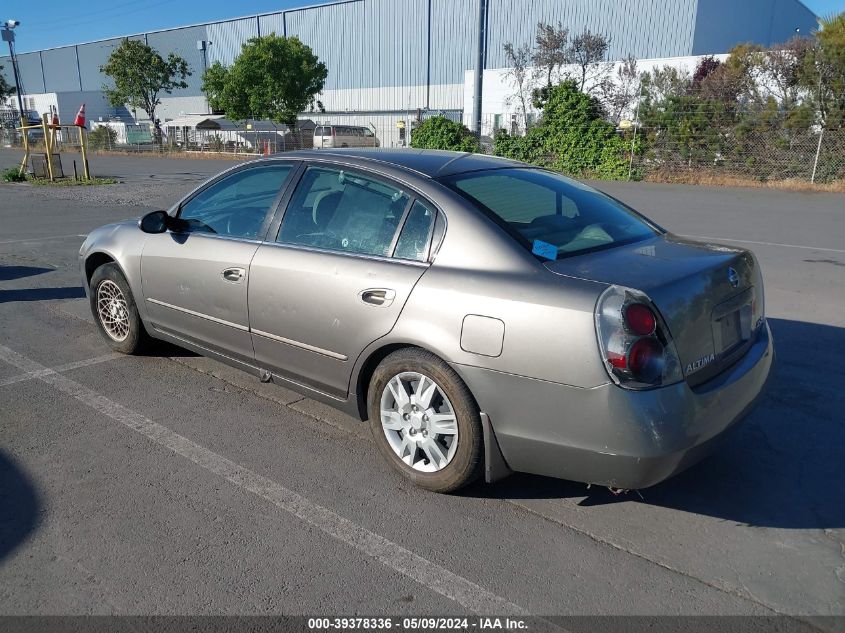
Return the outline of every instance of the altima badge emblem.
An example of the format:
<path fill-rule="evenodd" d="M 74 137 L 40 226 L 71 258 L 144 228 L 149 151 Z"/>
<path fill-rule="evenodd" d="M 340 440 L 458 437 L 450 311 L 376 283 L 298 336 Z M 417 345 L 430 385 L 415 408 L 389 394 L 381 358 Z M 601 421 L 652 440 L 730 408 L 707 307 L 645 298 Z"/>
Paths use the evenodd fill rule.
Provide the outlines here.
<path fill-rule="evenodd" d="M 715 361 L 715 354 L 710 354 L 699 359 L 693 362 L 688 364 L 686 368 L 686 374 L 688 375 L 702 369 L 708 365 Z"/>
<path fill-rule="evenodd" d="M 734 268 L 730 267 L 727 272 L 728 276 L 728 280 L 733 288 L 737 288 L 739 284 L 740 280 L 739 276 L 737 272 Z"/>

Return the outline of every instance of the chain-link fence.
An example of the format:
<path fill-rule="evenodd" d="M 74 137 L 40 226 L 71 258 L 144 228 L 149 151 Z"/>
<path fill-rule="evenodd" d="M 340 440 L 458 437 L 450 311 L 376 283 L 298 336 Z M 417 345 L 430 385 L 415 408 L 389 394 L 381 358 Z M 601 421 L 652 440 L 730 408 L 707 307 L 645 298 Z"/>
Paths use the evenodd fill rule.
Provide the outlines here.
<path fill-rule="evenodd" d="M 660 127 L 638 126 L 635 122 L 616 132 L 626 143 L 631 177 L 662 181 L 694 182 L 745 181 L 769 182 L 792 181 L 822 183 L 845 182 L 845 130 L 827 130 L 817 127 L 797 131 L 786 127 L 745 124 L 721 130 L 714 128 L 695 130 L 679 122 Z M 521 114 L 484 115 L 481 127 L 481 152 L 495 154 L 495 138 L 501 129 L 512 135 L 523 135 L 540 120 L 530 114 L 527 123 Z"/>
<path fill-rule="evenodd" d="M 713 129 L 693 133 L 682 127 L 643 128 L 636 131 L 640 138 L 632 163 L 632 172 L 642 177 L 660 180 L 682 180 L 703 181 L 722 177 L 766 182 L 795 180 L 827 183 L 845 179 L 845 131 L 814 129 L 797 132 L 777 128 L 744 130 L 740 127 L 724 132 Z M 633 131 L 626 134 L 633 142 Z"/>
<path fill-rule="evenodd" d="M 845 130 L 823 130 L 817 127 L 798 131 L 774 125 L 740 125 L 725 128 L 691 129 L 681 121 L 660 127 L 633 126 L 617 130 L 627 146 L 631 177 L 670 182 L 767 182 L 790 181 L 824 183 L 845 182 Z M 207 129 L 163 123 L 160 133 L 147 124 L 111 122 L 107 125 L 95 123 L 87 134 L 91 151 L 108 151 L 195 155 L 214 157 L 270 154 L 313 147 L 315 129 L 324 126 L 365 128 L 372 132 L 380 147 L 392 148 L 405 147 L 422 120 L 441 114 L 472 128 L 470 113 L 458 111 L 442 112 L 415 112 L 408 113 L 370 115 L 366 114 L 315 115 L 313 119 L 302 119 L 294 129 L 268 122 L 227 122 L 223 129 Z M 484 114 L 481 121 L 480 152 L 495 153 L 495 136 L 501 129 L 512 135 L 523 135 L 530 128 L 541 123 L 536 115 L 509 114 Z M 21 147 L 23 138 L 13 123 L 5 122 L 0 128 L 0 147 Z M 72 151 L 78 144 L 78 137 L 64 130 L 58 137 L 57 150 Z M 44 146 L 40 130 L 30 130 L 29 139 L 34 149 Z M 354 137 L 338 140 L 337 146 L 363 146 L 372 143 L 372 139 L 358 143 Z"/>

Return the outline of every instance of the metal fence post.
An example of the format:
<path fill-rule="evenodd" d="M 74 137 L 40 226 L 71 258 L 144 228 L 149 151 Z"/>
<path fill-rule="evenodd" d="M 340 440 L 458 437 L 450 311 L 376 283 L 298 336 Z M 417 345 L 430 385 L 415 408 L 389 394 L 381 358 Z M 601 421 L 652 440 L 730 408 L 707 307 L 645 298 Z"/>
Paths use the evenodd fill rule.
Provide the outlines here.
<path fill-rule="evenodd" d="M 632 174 L 636 139 L 637 135 L 640 104 L 642 95 L 640 93 L 637 103 L 634 118 L 633 124 L 634 128 L 631 147 L 631 153 L 629 165 L 628 181 L 632 180 Z"/>
<path fill-rule="evenodd" d="M 815 181 L 820 154 L 822 144 L 822 140 L 824 135 L 824 127 L 821 127 L 819 137 L 814 163 L 811 179 L 811 184 L 815 184 Z"/>

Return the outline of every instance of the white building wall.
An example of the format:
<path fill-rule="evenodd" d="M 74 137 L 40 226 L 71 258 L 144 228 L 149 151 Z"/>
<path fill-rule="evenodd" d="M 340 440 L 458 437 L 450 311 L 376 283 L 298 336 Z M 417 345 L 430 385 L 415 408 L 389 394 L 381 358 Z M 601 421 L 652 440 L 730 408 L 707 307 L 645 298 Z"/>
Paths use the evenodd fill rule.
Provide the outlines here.
<path fill-rule="evenodd" d="M 484 71 L 482 112 L 483 124 L 482 134 L 489 135 L 493 134 L 494 117 L 500 114 L 503 126 L 507 127 L 511 115 L 521 113 L 521 105 L 516 97 L 517 89 L 514 79 L 509 76 L 509 68 L 498 68 Z M 703 56 L 674 57 L 638 60 L 637 71 L 641 73 L 668 66 L 685 71 L 692 75 Z M 466 71 L 463 89 L 463 98 L 464 124 L 471 128 L 473 115 L 475 71 Z M 614 62 L 611 67 L 609 75 L 611 79 L 616 79 L 621 62 Z M 538 80 L 531 84 L 527 91 L 530 95 L 531 88 L 543 86 L 543 80 Z M 718 60 L 723 62 L 728 58 L 727 54 L 713 56 Z M 538 111 L 531 106 L 529 97 L 529 113 L 539 115 Z M 625 118 L 633 118 L 633 112 L 627 112 Z"/>

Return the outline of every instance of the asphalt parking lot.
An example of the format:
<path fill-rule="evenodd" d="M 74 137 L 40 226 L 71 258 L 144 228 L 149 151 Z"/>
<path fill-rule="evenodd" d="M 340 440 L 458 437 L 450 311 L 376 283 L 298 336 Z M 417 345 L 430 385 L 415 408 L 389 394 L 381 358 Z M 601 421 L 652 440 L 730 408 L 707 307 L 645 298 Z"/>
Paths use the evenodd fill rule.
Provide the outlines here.
<path fill-rule="evenodd" d="M 748 614 L 845 615 L 845 195 L 623 183 L 598 184 L 673 232 L 749 246 L 764 268 L 768 315 L 777 346 L 777 365 L 766 400 L 716 455 L 678 477 L 653 488 L 620 496 L 572 482 L 518 475 L 493 486 L 479 484 L 457 496 L 440 496 L 414 488 L 383 463 L 364 425 L 294 393 L 170 346 L 144 357 L 114 356 L 94 328 L 75 263 L 84 234 L 99 225 L 163 207 L 231 162 L 124 157 L 94 157 L 93 174 L 121 178 L 123 184 L 93 188 L 49 189 L 24 185 L 0 186 L 0 614 L 448 614 L 500 612 L 563 615 Z M 19 154 L 0 150 L 0 169 L 14 164 Z M 816 621 L 821 628 L 842 628 L 842 619 Z"/>

